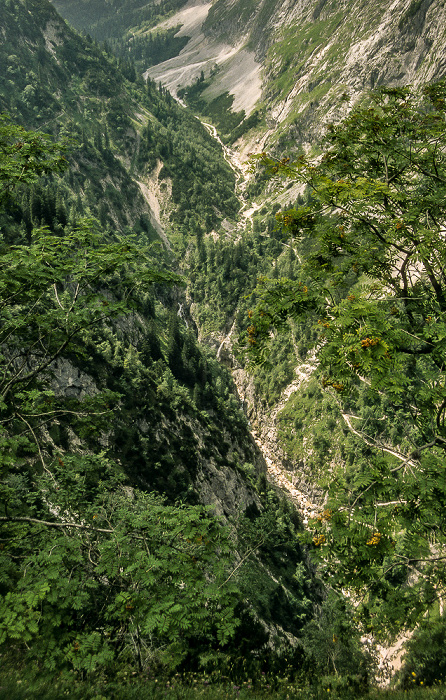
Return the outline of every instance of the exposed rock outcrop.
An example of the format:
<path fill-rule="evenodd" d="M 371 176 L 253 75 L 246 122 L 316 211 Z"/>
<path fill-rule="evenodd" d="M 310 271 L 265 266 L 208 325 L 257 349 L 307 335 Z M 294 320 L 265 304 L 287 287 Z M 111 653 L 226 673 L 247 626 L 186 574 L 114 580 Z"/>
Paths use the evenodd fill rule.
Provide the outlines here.
<path fill-rule="evenodd" d="M 308 478 L 301 464 L 293 463 L 286 454 L 279 441 L 276 420 L 278 415 L 291 395 L 304 383 L 313 370 L 313 366 L 309 364 L 296 368 L 296 378 L 285 390 L 280 401 L 271 411 L 259 400 L 254 387 L 253 378 L 242 369 L 233 369 L 232 374 L 249 421 L 252 435 L 266 462 L 268 479 L 271 484 L 277 487 L 289 497 L 295 505 L 301 515 L 305 525 L 311 517 L 316 515 L 323 499 L 323 494 Z"/>
<path fill-rule="evenodd" d="M 214 4 L 192 0 L 185 7 L 160 27 L 182 25 L 177 36 L 191 36 L 190 40 L 179 56 L 149 69 L 148 74 L 174 91 L 193 82 L 203 69 L 206 76 L 217 66 L 212 85 L 207 90 L 210 99 L 228 90 L 235 97 L 234 110 L 245 109 L 248 115 L 261 100 L 266 110 L 266 132 L 270 131 L 270 146 L 284 133 L 299 144 L 310 142 L 319 136 L 325 124 L 342 118 L 353 103 L 360 99 L 365 90 L 383 85 L 421 84 L 443 78 L 446 74 L 446 8 L 440 0 L 395 0 L 390 4 L 381 0 L 372 4 L 366 0 L 345 0 L 341 3 L 324 0 L 309 2 L 285 0 L 274 4 L 265 0 L 248 8 L 243 0 L 217 0 Z"/>

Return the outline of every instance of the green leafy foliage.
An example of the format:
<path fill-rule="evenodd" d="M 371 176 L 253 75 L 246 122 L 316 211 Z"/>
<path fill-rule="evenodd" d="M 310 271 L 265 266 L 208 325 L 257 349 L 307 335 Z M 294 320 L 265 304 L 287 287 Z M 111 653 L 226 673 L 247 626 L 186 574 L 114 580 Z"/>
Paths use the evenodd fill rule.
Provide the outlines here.
<path fill-rule="evenodd" d="M 52 236 L 45 230 L 34 230 L 32 245 L 2 246 L 0 264 L 1 332 L 0 336 L 1 358 L 1 395 L 2 427 L 20 422 L 33 434 L 32 422 L 39 424 L 43 416 L 52 415 L 54 396 L 40 393 L 42 381 L 54 374 L 54 364 L 64 353 L 83 354 L 86 333 L 94 326 L 128 311 L 132 305 L 132 295 L 155 282 L 174 282 L 178 277 L 151 269 L 141 256 L 142 251 L 127 239 L 114 243 L 103 243 L 92 222 L 85 222 L 82 226 L 62 237 Z M 98 285 L 113 285 L 113 294 L 98 291 Z"/>
<path fill-rule="evenodd" d="M 354 676 L 356 682 L 358 695 L 366 687 L 367 675 L 370 669 L 367 665 L 367 658 L 361 645 L 353 609 L 344 597 L 339 597 L 331 592 L 323 602 L 318 615 L 307 623 L 303 631 L 303 641 L 311 671 L 316 677 L 321 676 L 339 675 L 345 682 L 350 675 L 350 682 Z"/>
<path fill-rule="evenodd" d="M 407 644 L 403 668 L 398 675 L 398 681 L 405 689 L 421 685 L 430 686 L 444 683 L 446 675 L 445 640 L 445 623 L 443 617 L 433 614 L 423 621 Z"/>
<path fill-rule="evenodd" d="M 282 664 L 268 649 L 269 635 L 256 617 L 263 613 L 272 624 L 298 631 L 311 612 L 310 592 L 296 538 L 296 525 L 270 497 L 253 495 L 257 469 L 249 463 L 254 454 L 229 376 L 215 360 L 198 349 L 194 332 L 179 318 L 177 292 L 165 288 L 180 280 L 177 275 L 155 266 L 148 250 L 129 236 L 106 236 L 92 218 L 73 225 L 59 221 L 57 231 L 31 227 L 27 242 L 14 242 L 14 230 L 8 229 L 0 248 L 1 380 L 0 427 L 0 553 L 2 562 L 0 578 L 0 645 L 13 651 L 17 661 L 33 668 L 35 673 L 73 673 L 75 678 L 111 677 L 118 672 L 173 672 L 178 668 L 210 668 L 215 674 L 248 672 L 234 658 L 255 649 L 251 670 Z M 207 467 L 219 479 L 233 478 L 251 507 L 258 527 L 249 522 L 240 538 L 208 509 L 197 504 L 197 482 Z M 25 194 L 20 170 L 12 171 L 3 163 L 10 193 L 19 198 Z M 34 139 L 34 132 L 25 132 L 10 123 L 6 141 Z M 266 585 L 257 595 L 249 594 L 247 584 L 261 571 Z M 46 136 L 40 138 L 43 159 L 57 150 Z M 40 161 L 30 160 L 30 183 L 39 175 Z M 252 490 L 246 490 L 240 476 L 248 472 Z M 266 565 L 275 571 L 275 582 L 263 571 Z M 286 637 L 282 634 L 282 648 L 291 649 Z M 221 508 L 227 517 L 232 506 Z M 156 297 L 163 294 L 166 307 Z M 249 561 L 251 569 L 241 576 Z"/>
<path fill-rule="evenodd" d="M 258 302 L 251 315 L 244 342 L 255 362 L 266 362 L 272 335 L 286 328 L 290 316 L 303 328 L 316 331 L 315 352 L 318 365 L 314 375 L 339 407 L 341 420 L 354 441 L 338 445 L 344 461 L 327 476 L 328 500 L 325 512 L 314 523 L 314 532 L 307 537 L 322 565 L 340 586 L 352 586 L 361 601 L 370 629 L 413 627 L 419 615 L 431 605 L 444 588 L 444 451 L 446 443 L 444 428 L 444 320 L 445 306 L 444 251 L 446 130 L 444 124 L 445 88 L 442 82 L 426 87 L 421 96 L 407 88 L 384 89 L 371 95 L 369 106 L 355 108 L 343 122 L 328 129 L 322 158 L 314 163 L 301 156 L 295 163 L 259 156 L 271 175 L 305 183 L 312 197 L 307 205 L 278 213 L 277 218 L 294 242 L 302 262 L 297 280 L 263 280 L 257 290 Z M 328 456 L 328 448 L 320 449 L 321 461 Z"/>
<path fill-rule="evenodd" d="M 234 617 L 236 590 L 231 582 L 225 583 L 230 565 L 230 541 L 223 527 L 201 507 L 166 506 L 159 496 L 126 489 L 116 468 L 99 456 L 92 457 L 67 456 L 38 480 L 37 487 L 60 516 L 44 520 L 45 506 L 30 502 L 27 516 L 14 516 L 15 509 L 0 518 L 2 537 L 8 536 L 2 555 L 5 566 L 3 577 L 1 643 L 7 642 L 20 650 L 26 643 L 32 650 L 31 655 L 49 670 L 71 668 L 88 672 L 112 667 L 118 660 L 143 668 L 163 663 L 172 668 L 186 656 L 190 638 L 196 646 L 201 638 L 208 645 L 212 636 L 217 644 L 223 644 L 232 636 L 237 623 Z M 87 484 L 93 470 L 103 477 L 93 488 Z"/>
<path fill-rule="evenodd" d="M 11 191 L 20 183 L 30 184 L 43 174 L 63 169 L 67 165 L 63 154 L 65 149 L 62 144 L 54 144 L 47 135 L 27 131 L 20 126 L 11 124 L 7 116 L 2 114 L 0 118 L 0 182 L 2 188 L 0 192 L 0 203 L 4 204 Z"/>
<path fill-rule="evenodd" d="M 46 230 L 33 230 L 30 245 L 2 245 L 0 269 L 1 327 L 1 459 L 2 617 L 0 643 L 13 645 L 19 654 L 25 649 L 49 671 L 65 667 L 88 673 L 115 665 L 117 658 L 141 668 L 156 662 L 173 667 L 187 655 L 189 638 L 223 646 L 234 633 L 236 592 L 228 577 L 230 547 L 228 535 L 218 521 L 199 506 L 165 506 L 161 497 L 127 488 L 121 468 L 98 450 L 82 455 L 53 440 L 61 423 L 69 415 L 71 428 L 85 435 L 103 429 L 102 417 L 110 413 L 109 401 L 117 401 L 117 393 L 95 391 L 74 401 L 49 389 L 60 362 L 83 356 L 92 330 L 129 313 L 150 285 L 178 281 L 178 276 L 151 268 L 147 255 L 129 239 L 106 243 L 92 221 L 62 235 L 54 236 Z M 57 151 L 43 136 L 39 141 L 40 159 L 25 158 L 31 182 Z M 2 176 L 9 188 L 22 181 L 22 168 L 7 168 L 14 155 L 3 153 Z M 28 138 L 33 145 L 38 138 L 10 124 L 4 141 L 13 143 L 19 134 L 26 154 Z"/>

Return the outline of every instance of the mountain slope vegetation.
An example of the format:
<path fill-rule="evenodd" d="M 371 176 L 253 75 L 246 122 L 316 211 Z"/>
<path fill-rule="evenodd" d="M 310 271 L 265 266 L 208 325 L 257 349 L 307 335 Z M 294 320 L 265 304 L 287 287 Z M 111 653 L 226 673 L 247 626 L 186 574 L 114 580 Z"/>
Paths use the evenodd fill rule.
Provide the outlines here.
<path fill-rule="evenodd" d="M 112 57 L 88 39 L 83 39 L 66 25 L 48 2 L 31 5 L 25 12 L 22 3 L 2 5 L 2 26 L 6 38 L 0 47 L 2 63 L 6 68 L 1 77 L 1 108 L 22 123 L 44 129 L 58 138 L 69 137 L 77 167 L 67 172 L 68 182 L 63 196 L 71 208 L 97 216 L 103 225 L 144 229 L 153 239 L 150 210 L 136 181 L 146 179 L 159 163 L 163 168 L 159 173 L 159 185 L 172 191 L 170 211 L 184 222 L 191 216 L 197 225 L 209 230 L 220 218 L 233 216 L 239 204 L 234 194 L 234 175 L 221 156 L 220 148 L 198 121 L 174 103 L 173 99 L 150 82 L 145 87 L 132 65 Z M 215 186 L 210 182 L 209 169 L 212 165 Z"/>
<path fill-rule="evenodd" d="M 400 0 L 390 6 L 386 2 L 371 3 L 366 0 L 351 0 L 341 3 L 328 0 L 299 3 L 263 1 L 258 3 L 240 1 L 216 0 L 200 23 L 201 39 L 198 45 L 191 41 L 191 52 L 186 48 L 181 55 L 192 70 L 173 71 L 174 64 L 168 59 L 153 72 L 160 81 L 178 88 L 196 87 L 201 71 L 210 83 L 203 95 L 205 102 L 236 96 L 236 104 L 243 92 L 248 92 L 261 71 L 261 90 L 248 112 L 258 111 L 263 120 L 250 135 L 257 138 L 260 132 L 270 148 L 277 144 L 276 156 L 288 152 L 321 136 L 324 124 L 338 120 L 347 114 L 346 94 L 354 104 L 366 90 L 382 85 L 420 84 L 444 77 L 445 66 L 444 39 L 444 4 L 439 0 Z M 185 21 L 180 9 L 177 24 L 174 15 L 168 22 L 171 30 Z M 165 32 L 165 25 L 160 21 L 158 29 L 149 31 Z M 209 116 L 209 106 L 200 106 L 202 113 Z M 146 68 L 153 64 L 148 53 Z M 197 2 L 195 12 L 201 11 L 201 4 Z M 253 73 L 253 61 L 259 68 Z M 132 51 L 131 41 L 126 49 Z M 126 29 L 131 27 L 131 18 Z M 62 14 L 67 10 L 60 7 Z"/>
<path fill-rule="evenodd" d="M 301 261 L 296 279 L 263 279 L 257 290 L 258 302 L 251 314 L 244 342 L 257 362 L 266 363 L 272 329 L 287 329 L 287 317 L 292 316 L 299 326 L 311 326 L 316 334 L 309 346 L 318 362 L 306 391 L 290 400 L 282 416 L 282 433 L 290 449 L 312 451 L 313 468 L 317 466 L 328 491 L 324 511 L 312 523 L 313 531 L 308 536 L 332 580 L 358 597 L 358 607 L 376 632 L 414 627 L 421 617 L 442 609 L 444 593 L 444 379 L 444 316 L 443 233 L 444 221 L 445 83 L 426 85 L 421 95 L 406 88 L 385 88 L 373 94 L 367 107 L 354 109 L 344 121 L 328 130 L 323 157 L 316 161 L 301 157 L 297 162 L 261 158 L 272 174 L 299 179 L 307 185 L 312 196 L 306 205 L 280 212 L 277 217 L 294 242 Z M 337 422 L 349 438 L 332 435 Z M 332 439 L 322 430 L 331 421 Z"/>
<path fill-rule="evenodd" d="M 139 28 L 156 24 L 157 20 L 179 9 L 185 4 L 185 0 L 161 0 L 161 2 L 146 2 L 146 0 L 96 0 L 90 2 L 86 0 L 76 0 L 72 3 L 65 0 L 57 0 L 53 3 L 60 14 L 67 19 L 72 26 L 91 33 L 100 40 L 104 40 L 112 38 L 119 38 L 132 27 Z"/>
<path fill-rule="evenodd" d="M 145 85 L 99 47 L 67 27 L 48 2 L 28 1 L 5 4 L 3 17 L 9 36 L 1 51 L 18 80 L 5 83 L 1 103 L 12 115 L 1 120 L 0 358 L 2 390 L 0 407 L 1 471 L 1 641 L 6 667 L 52 678 L 103 679 L 134 673 L 168 673 L 201 669 L 219 679 L 223 673 L 243 677 L 285 666 L 285 654 L 301 666 L 303 655 L 297 638 L 323 596 L 298 540 L 299 518 L 266 482 L 264 462 L 252 440 L 231 379 L 209 350 L 199 347 L 194 322 L 186 311 L 182 279 L 175 273 L 174 249 L 192 248 L 225 212 L 234 211 L 233 174 L 204 128 L 154 84 Z M 171 251 L 160 244 L 156 232 L 142 223 L 150 213 L 134 182 L 157 164 L 171 171 Z"/>
<path fill-rule="evenodd" d="M 202 29 L 216 40 L 239 42 L 266 67 L 265 102 L 251 120 L 225 113 L 219 120 L 228 142 L 249 128 L 259 144 L 267 133 L 273 156 L 262 154 L 252 166 L 253 177 L 237 195 L 231 152 L 161 86 L 140 77 L 147 51 L 159 51 L 152 63 L 180 49 L 174 29 L 134 43 L 136 65 L 127 56 L 128 28 L 139 27 L 142 35 L 183 4 L 126 2 L 58 2 L 57 7 L 96 37 L 82 36 L 69 27 L 47 0 L 8 0 L 0 7 L 2 25 L 0 104 L 0 198 L 0 637 L 6 692 L 21 698 L 20 683 L 34 696 L 126 697 L 126 693 L 173 694 L 239 693 L 252 697 L 366 697 L 377 659 L 362 642 L 388 639 L 418 625 L 400 681 L 404 688 L 442 681 L 444 664 L 443 371 L 444 84 L 431 84 L 423 93 L 395 88 L 364 95 L 365 73 L 376 70 L 370 84 L 402 81 L 411 71 L 419 81 L 441 72 L 441 30 L 433 34 L 431 17 L 438 3 L 401 3 L 401 14 L 363 4 L 214 3 Z M 319 483 L 327 498 L 306 529 L 293 503 L 268 483 L 266 462 L 252 434 L 246 411 L 266 421 L 274 414 L 289 480 Z M 353 65 L 347 58 L 361 43 L 367 58 L 374 31 L 382 37 L 375 64 Z M 188 90 L 201 110 L 215 71 Z M 232 96 L 213 96 L 213 116 L 232 107 Z M 386 64 L 390 34 L 403 59 Z M 324 143 L 313 140 L 325 121 L 331 123 Z M 426 657 L 422 652 L 430 633 L 434 641 Z M 198 692 L 179 684 L 200 681 Z M 354 9 L 358 22 L 342 22 Z M 240 381 L 238 393 L 227 366 Z M 303 149 L 311 142 L 314 161 Z"/>

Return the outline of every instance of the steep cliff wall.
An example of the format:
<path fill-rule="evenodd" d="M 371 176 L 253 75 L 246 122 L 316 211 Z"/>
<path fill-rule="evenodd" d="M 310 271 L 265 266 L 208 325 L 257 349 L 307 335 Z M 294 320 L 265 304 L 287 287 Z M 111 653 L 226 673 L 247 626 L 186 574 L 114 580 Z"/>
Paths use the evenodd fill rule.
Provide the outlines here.
<path fill-rule="evenodd" d="M 182 25 L 179 34 L 191 36 L 191 40 L 178 57 L 149 69 L 148 74 L 175 90 L 193 82 L 203 69 L 206 76 L 217 67 L 211 78 L 212 86 L 202 96 L 212 99 L 218 94 L 227 91 L 235 97 L 233 110 L 244 108 L 248 115 L 256 106 L 265 111 L 263 133 L 268 135 L 270 145 L 279 141 L 279 147 L 290 147 L 295 143 L 310 143 L 320 134 L 324 124 L 342 118 L 352 103 L 360 99 L 365 90 L 381 85 L 419 84 L 441 78 L 446 74 L 445 25 L 445 8 L 440 0 L 397 0 L 390 4 L 382 1 L 374 3 L 364 0 L 293 2 L 287 0 L 277 3 L 266 0 L 260 3 L 221 0 L 203 5 L 191 0 L 187 7 L 195 12 L 193 27 L 183 10 L 168 21 L 169 26 Z"/>

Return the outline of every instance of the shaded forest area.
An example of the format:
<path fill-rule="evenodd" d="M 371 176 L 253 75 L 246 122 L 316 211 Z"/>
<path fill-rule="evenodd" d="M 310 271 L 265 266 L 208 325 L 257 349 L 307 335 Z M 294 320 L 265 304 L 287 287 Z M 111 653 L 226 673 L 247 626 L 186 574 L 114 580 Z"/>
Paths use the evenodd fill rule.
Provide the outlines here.
<path fill-rule="evenodd" d="M 223 219 L 235 221 L 239 207 L 233 175 L 219 147 L 199 122 L 153 82 L 143 83 L 131 61 L 66 27 L 46 0 L 6 0 L 0 18 L 7 29 L 0 56 L 6 71 L 0 76 L 2 117 L 0 128 L 0 391 L 0 598 L 1 689 L 4 697 L 206 697 L 397 698 L 411 688 L 413 697 L 441 697 L 444 676 L 443 559 L 443 306 L 442 256 L 444 117 L 444 85 L 435 86 L 419 101 L 408 91 L 382 93 L 373 112 L 358 113 L 330 131 L 319 170 L 302 159 L 295 164 L 262 157 L 256 192 L 261 193 L 266 173 L 302 180 L 307 189 L 286 212 L 264 207 L 237 239 L 216 235 Z M 197 336 L 222 337 L 234 324 L 240 339 L 234 349 L 235 361 L 252 366 L 256 388 L 265 409 L 274 406 L 294 375 L 295 365 L 321 346 L 320 369 L 280 415 L 282 438 L 290 454 L 327 485 L 329 502 L 307 532 L 293 506 L 267 482 L 264 462 L 254 443 L 230 375 Z M 401 693 L 374 689 L 377 654 L 360 640 L 367 634 L 383 640 L 406 625 L 416 628 L 399 681 Z M 159 167 L 158 184 L 170 203 L 165 226 L 171 249 L 160 241 L 139 186 Z M 420 278 L 401 267 L 402 292 L 389 273 L 403 252 L 426 269 Z M 387 181 L 378 179 L 383 170 L 374 143 L 377 132 L 386 145 Z M 352 431 L 344 423 L 360 414 L 363 424 Z M 394 377 L 390 393 L 384 394 L 383 372 Z M 417 169 L 418 178 L 406 177 L 408 163 Z M 383 458 L 383 447 L 404 456 Z M 343 592 L 353 589 L 353 605 Z"/>

